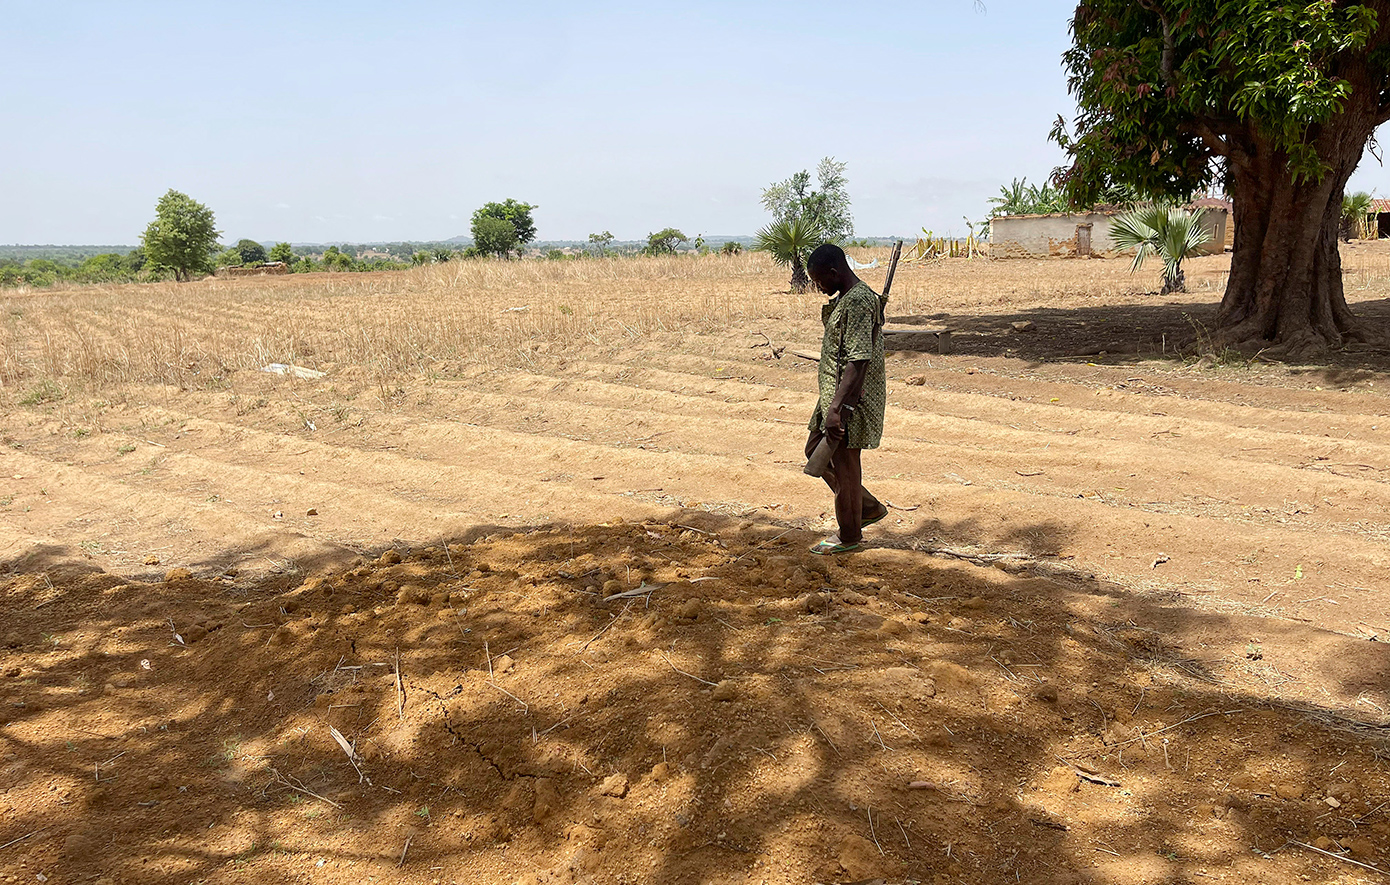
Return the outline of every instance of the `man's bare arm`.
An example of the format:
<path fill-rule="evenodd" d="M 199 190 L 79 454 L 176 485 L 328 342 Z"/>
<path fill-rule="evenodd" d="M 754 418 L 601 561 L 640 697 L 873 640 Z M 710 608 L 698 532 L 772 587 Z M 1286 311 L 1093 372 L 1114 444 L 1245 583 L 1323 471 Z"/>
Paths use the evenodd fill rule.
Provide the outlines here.
<path fill-rule="evenodd" d="M 857 406 L 859 401 L 868 366 L 868 360 L 849 361 L 845 366 L 830 405 L 829 412 L 825 417 L 825 427 L 827 436 L 838 441 L 845 435 L 842 423 L 842 410 L 845 405 Z"/>

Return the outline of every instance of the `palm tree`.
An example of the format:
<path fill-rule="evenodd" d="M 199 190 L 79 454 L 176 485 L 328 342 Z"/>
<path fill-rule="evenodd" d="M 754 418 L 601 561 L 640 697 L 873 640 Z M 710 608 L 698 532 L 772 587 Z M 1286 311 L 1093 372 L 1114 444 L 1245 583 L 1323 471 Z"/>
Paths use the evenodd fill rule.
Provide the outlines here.
<path fill-rule="evenodd" d="M 1350 194 L 1344 194 L 1342 202 L 1340 233 L 1342 240 L 1349 240 L 1353 238 L 1366 239 L 1369 227 L 1368 219 L 1372 212 L 1373 199 L 1371 194 L 1364 192 L 1358 192 Z"/>
<path fill-rule="evenodd" d="M 803 216 L 772 223 L 757 232 L 755 249 L 769 252 L 776 264 L 792 267 L 791 287 L 793 292 L 802 293 L 806 291 L 810 281 L 805 269 L 805 261 L 811 251 L 824 240 L 824 231 L 816 220 Z"/>
<path fill-rule="evenodd" d="M 1110 236 L 1116 247 L 1122 249 L 1132 248 L 1136 250 L 1131 272 L 1139 270 L 1150 254 L 1156 254 L 1164 261 L 1164 282 L 1161 294 L 1186 291 L 1182 261 L 1194 254 L 1199 246 L 1211 238 L 1211 231 L 1200 223 L 1199 215 L 1166 203 L 1154 203 L 1139 207 L 1116 217 L 1111 228 Z"/>

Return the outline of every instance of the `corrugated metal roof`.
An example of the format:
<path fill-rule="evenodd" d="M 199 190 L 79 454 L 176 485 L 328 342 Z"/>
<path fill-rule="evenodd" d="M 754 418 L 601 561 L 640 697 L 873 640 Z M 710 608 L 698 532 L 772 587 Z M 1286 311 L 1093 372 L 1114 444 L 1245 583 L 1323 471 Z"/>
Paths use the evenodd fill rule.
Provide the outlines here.
<path fill-rule="evenodd" d="M 1369 213 L 1378 214 L 1384 212 L 1390 212 L 1390 199 L 1372 199 L 1370 207 Z"/>

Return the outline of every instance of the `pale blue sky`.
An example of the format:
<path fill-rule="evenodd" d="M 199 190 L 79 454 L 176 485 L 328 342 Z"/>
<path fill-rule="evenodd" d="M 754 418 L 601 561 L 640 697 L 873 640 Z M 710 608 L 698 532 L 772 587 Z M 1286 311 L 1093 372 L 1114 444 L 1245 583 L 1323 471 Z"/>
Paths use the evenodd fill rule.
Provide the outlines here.
<path fill-rule="evenodd" d="M 482 202 L 512 197 L 534 203 L 540 239 L 581 239 L 601 229 L 632 240 L 670 224 L 690 234 L 750 234 L 767 220 L 757 200 L 763 187 L 831 154 L 846 163 L 858 234 L 964 233 L 963 215 L 979 220 L 999 186 L 1017 175 L 1040 181 L 1062 158 L 1045 136 L 1056 114 L 1073 112 L 1060 64 L 1074 3 L 1063 0 L 988 0 L 985 13 L 966 0 L 906 4 L 877 2 L 529 3 L 297 3 L 83 2 L 0 0 L 0 90 L 7 130 L 0 140 L 0 243 L 135 243 L 167 188 L 183 191 L 214 209 L 225 240 L 361 241 L 442 239 L 468 232 L 468 214 Z M 1369 160 L 1355 184 L 1389 193 L 1386 171 Z"/>

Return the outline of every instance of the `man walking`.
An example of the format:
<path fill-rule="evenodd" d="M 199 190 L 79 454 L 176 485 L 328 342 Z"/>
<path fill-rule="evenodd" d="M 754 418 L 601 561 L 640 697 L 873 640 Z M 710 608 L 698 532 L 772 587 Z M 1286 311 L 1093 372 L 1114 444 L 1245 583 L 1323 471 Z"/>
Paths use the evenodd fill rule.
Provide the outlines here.
<path fill-rule="evenodd" d="M 818 371 L 819 399 L 810 423 L 806 451 L 808 459 L 824 436 L 837 445 L 824 479 L 834 493 L 838 531 L 812 547 L 811 552 L 822 555 L 848 553 L 860 549 L 863 528 L 885 519 L 889 509 L 862 486 L 861 452 L 878 446 L 881 440 L 886 402 L 886 376 L 882 330 L 886 300 L 867 286 L 852 271 L 842 249 L 829 243 L 819 246 L 807 259 L 807 273 L 818 289 L 832 298 L 821 308 L 824 331 Z"/>

